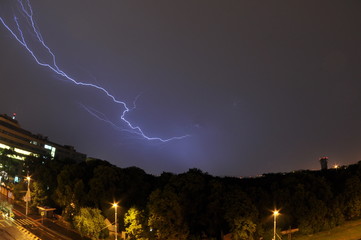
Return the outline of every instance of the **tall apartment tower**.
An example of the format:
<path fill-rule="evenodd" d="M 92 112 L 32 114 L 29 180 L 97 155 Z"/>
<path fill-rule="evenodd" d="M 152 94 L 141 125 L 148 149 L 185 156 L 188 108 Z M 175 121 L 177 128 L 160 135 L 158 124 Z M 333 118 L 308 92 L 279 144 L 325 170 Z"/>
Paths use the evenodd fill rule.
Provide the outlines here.
<path fill-rule="evenodd" d="M 321 170 L 327 170 L 328 168 L 327 163 L 328 165 L 328 157 L 322 157 L 319 159 L 321 166 Z"/>

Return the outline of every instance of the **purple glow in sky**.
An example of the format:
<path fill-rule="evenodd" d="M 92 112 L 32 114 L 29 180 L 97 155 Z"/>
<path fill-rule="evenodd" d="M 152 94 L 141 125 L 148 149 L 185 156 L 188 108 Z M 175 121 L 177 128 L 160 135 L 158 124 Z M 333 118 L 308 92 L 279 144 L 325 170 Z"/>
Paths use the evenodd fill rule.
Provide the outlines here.
<path fill-rule="evenodd" d="M 139 126 L 134 126 L 130 121 L 126 119 L 126 114 L 135 108 L 135 103 L 131 110 L 125 102 L 118 100 L 104 88 L 96 84 L 78 81 L 70 76 L 58 67 L 55 54 L 51 50 L 44 41 L 40 32 L 36 27 L 36 24 L 33 18 L 33 11 L 29 0 L 17 0 L 21 9 L 20 13 L 17 13 L 25 19 L 21 22 L 26 22 L 25 27 L 22 27 L 20 22 L 18 16 L 14 13 L 13 23 L 16 27 L 13 28 L 0 17 L 0 21 L 9 32 L 26 50 L 32 56 L 36 63 L 41 66 L 49 68 L 51 71 L 76 85 L 94 88 L 102 92 L 115 103 L 122 105 L 123 109 L 120 119 L 125 123 L 127 128 L 121 128 L 114 123 L 101 117 L 94 111 L 92 111 L 88 108 L 85 109 L 94 116 L 101 120 L 105 121 L 121 130 L 137 135 L 141 138 L 151 141 L 159 141 L 164 143 L 170 141 L 183 139 L 190 136 L 186 135 L 178 137 L 173 137 L 165 139 L 157 137 L 148 137 Z M 34 40 L 50 55 L 51 61 L 50 63 L 41 61 L 33 47 L 30 45 L 26 39 L 24 32 L 24 31 L 28 30 L 30 34 L 36 36 Z"/>

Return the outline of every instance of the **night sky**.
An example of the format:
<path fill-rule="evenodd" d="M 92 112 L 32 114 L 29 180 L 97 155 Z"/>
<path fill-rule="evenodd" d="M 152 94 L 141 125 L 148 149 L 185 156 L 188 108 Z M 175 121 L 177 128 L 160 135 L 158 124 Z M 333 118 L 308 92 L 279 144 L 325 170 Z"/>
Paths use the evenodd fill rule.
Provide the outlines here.
<path fill-rule="evenodd" d="M 60 144 L 73 145 L 79 151 L 89 156 L 106 160 L 120 167 L 136 166 L 152 174 L 167 172 L 180 173 L 192 168 L 198 168 L 213 175 L 224 176 L 253 176 L 264 173 L 321 168 L 318 159 L 323 156 L 329 156 L 329 164 L 350 164 L 361 160 L 361 0 L 335 1 L 275 1 L 153 0 L 82 0 L 39 0 L 31 2 L 36 22 L 46 43 L 57 56 L 57 63 L 62 70 L 79 81 L 93 83 L 105 88 L 118 99 L 124 101 L 131 107 L 136 99 L 136 108 L 126 116 L 128 120 L 141 127 L 147 136 L 167 138 L 190 134 L 187 138 L 164 143 L 142 139 L 126 131 L 128 127 L 119 119 L 124 108 L 97 89 L 75 85 L 38 64 L 0 23 L 0 113 L 17 113 L 17 119 L 23 128 L 48 136 L 50 140 Z M 0 16 L 14 28 L 13 14 L 24 19 L 16 0 L 0 0 Z M 94 117 L 87 109 L 115 123 L 117 127 Z M 44 60 L 51 61 L 45 51 L 34 45 Z M 25 33 L 29 39 L 31 35 L 30 27 Z"/>

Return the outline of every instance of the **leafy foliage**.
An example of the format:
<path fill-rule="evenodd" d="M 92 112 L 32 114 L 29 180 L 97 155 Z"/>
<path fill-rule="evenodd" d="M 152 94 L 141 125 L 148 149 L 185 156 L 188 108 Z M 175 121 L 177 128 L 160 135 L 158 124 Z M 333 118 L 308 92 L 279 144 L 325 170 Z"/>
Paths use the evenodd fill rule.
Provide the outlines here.
<path fill-rule="evenodd" d="M 361 193 L 361 182 L 359 177 L 357 176 L 352 176 L 346 180 L 345 185 L 344 203 L 345 215 L 347 219 L 352 219 L 359 218 L 361 215 L 361 197 L 360 199 Z"/>
<path fill-rule="evenodd" d="M 148 223 L 151 228 L 155 231 L 156 237 L 161 240 L 171 240 L 175 239 L 182 240 L 186 240 L 189 234 L 188 227 L 186 224 L 184 216 L 184 212 L 180 203 L 180 200 L 176 193 L 170 188 L 167 188 L 163 190 L 157 190 L 152 193 L 150 197 L 149 206 L 149 218 Z"/>
<path fill-rule="evenodd" d="M 46 192 L 43 184 L 39 182 L 35 182 L 35 180 L 32 184 L 31 191 L 31 196 L 30 207 L 34 209 L 36 209 L 37 206 L 43 206 L 47 205 L 48 201 L 48 197 L 46 194 Z"/>
<path fill-rule="evenodd" d="M 128 235 L 130 240 L 147 240 L 148 238 L 149 233 L 149 229 L 146 228 L 146 219 L 145 219 L 143 211 L 139 211 L 138 209 L 134 208 L 130 208 L 126 214 L 125 215 L 124 224 L 125 222 L 125 230 Z"/>
<path fill-rule="evenodd" d="M 232 240 L 253 240 L 253 234 L 256 230 L 256 224 L 255 224 L 249 219 L 240 217 L 233 220 L 233 225 L 231 230 L 232 236 Z"/>
<path fill-rule="evenodd" d="M 104 220 L 106 219 L 101 215 L 101 211 L 99 209 L 87 208 L 81 208 L 79 212 L 74 218 L 74 225 L 77 230 L 83 235 L 81 236 L 88 236 L 92 238 L 92 239 L 96 239 L 105 238 L 106 236 L 107 229 Z"/>

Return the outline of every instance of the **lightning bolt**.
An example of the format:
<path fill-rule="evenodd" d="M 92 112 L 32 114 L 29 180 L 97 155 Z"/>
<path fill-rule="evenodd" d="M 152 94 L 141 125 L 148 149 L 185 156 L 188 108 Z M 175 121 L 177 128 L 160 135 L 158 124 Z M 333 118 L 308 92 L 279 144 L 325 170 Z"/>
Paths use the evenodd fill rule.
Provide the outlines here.
<path fill-rule="evenodd" d="M 45 42 L 33 18 L 33 10 L 29 0 L 18 0 L 21 12 L 26 21 L 28 26 L 36 41 L 39 43 L 43 50 L 49 54 L 51 61 L 42 61 L 31 47 L 28 41 L 24 36 L 21 23 L 16 15 L 14 15 L 13 20 L 16 27 L 12 28 L 5 21 L 1 16 L 0 21 L 3 25 L 10 33 L 24 48 L 32 57 L 38 65 L 42 66 L 49 69 L 59 76 L 76 85 L 94 88 L 100 91 L 113 101 L 115 103 L 121 105 L 124 109 L 121 114 L 121 119 L 126 125 L 128 129 L 122 129 L 122 131 L 126 131 L 139 136 L 144 139 L 152 141 L 168 142 L 174 140 L 179 140 L 190 136 L 191 135 L 178 136 L 165 139 L 164 138 L 147 136 L 140 127 L 133 124 L 125 118 L 127 114 L 136 107 L 134 102 L 131 108 L 123 101 L 119 100 L 107 90 L 99 85 L 86 82 L 79 81 L 69 75 L 59 67 L 56 60 L 56 56 L 50 48 Z M 100 120 L 104 121 L 119 129 L 119 127 L 97 111 L 87 108 L 88 113 L 96 117 Z"/>

